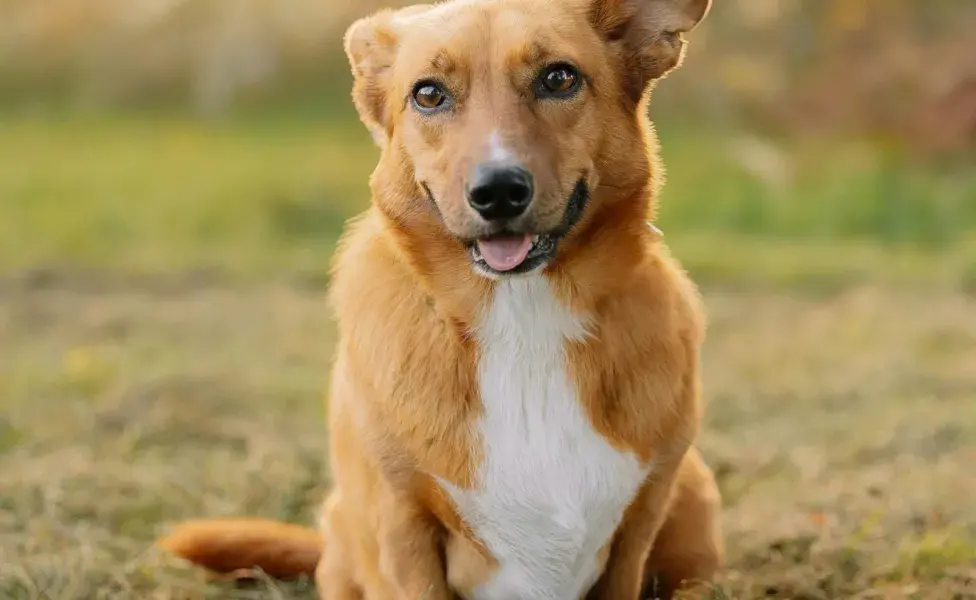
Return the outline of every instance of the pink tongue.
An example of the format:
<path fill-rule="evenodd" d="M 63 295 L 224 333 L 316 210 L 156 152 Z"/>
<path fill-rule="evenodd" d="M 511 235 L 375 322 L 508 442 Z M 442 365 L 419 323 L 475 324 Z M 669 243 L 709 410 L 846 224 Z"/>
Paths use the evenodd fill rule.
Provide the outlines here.
<path fill-rule="evenodd" d="M 509 271 L 519 266 L 526 258 L 531 248 L 531 239 L 529 235 L 523 236 L 501 236 L 490 238 L 478 239 L 477 245 L 482 257 L 491 268 L 497 271 Z"/>

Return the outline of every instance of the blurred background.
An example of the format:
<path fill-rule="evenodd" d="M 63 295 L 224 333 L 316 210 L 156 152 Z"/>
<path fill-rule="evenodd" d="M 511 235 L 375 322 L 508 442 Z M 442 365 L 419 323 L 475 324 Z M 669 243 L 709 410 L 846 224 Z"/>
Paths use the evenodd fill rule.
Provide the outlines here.
<path fill-rule="evenodd" d="M 330 254 L 346 219 L 368 206 L 367 179 L 378 155 L 349 102 L 350 79 L 339 38 L 352 19 L 399 0 L 0 0 L 0 596 L 16 598 L 312 597 L 308 586 L 261 582 L 246 590 L 214 584 L 150 551 L 150 541 L 175 521 L 192 516 L 256 514 L 309 523 L 328 480 L 321 400 L 334 336 L 324 300 Z M 704 291 L 712 317 L 704 364 L 708 419 L 701 445 L 720 478 L 728 509 L 730 567 L 715 598 L 976 598 L 976 451 L 976 3 L 969 0 L 717 0 L 708 21 L 693 34 L 685 66 L 658 86 L 652 107 L 669 175 L 658 220 L 672 249 Z"/>

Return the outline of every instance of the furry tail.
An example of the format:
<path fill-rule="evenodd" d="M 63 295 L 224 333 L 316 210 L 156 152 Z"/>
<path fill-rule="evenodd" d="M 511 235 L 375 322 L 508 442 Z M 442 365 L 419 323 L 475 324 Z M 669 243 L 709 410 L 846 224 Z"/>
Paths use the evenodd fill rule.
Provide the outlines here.
<path fill-rule="evenodd" d="M 268 520 L 254 519 L 195 520 L 181 524 L 171 533 L 157 542 L 158 546 L 179 557 L 215 572 L 225 574 L 259 568 L 272 577 L 279 579 L 287 579 L 305 575 L 313 576 L 322 550 L 323 541 L 321 535 L 314 530 L 295 525 Z"/>

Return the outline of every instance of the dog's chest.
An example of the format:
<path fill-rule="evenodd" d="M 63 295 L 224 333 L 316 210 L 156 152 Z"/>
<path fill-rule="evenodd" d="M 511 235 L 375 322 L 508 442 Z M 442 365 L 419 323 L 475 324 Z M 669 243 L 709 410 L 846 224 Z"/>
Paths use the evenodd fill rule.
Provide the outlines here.
<path fill-rule="evenodd" d="M 447 485 L 463 518 L 497 561 L 499 567 L 471 593 L 471 600 L 574 600 L 581 597 L 597 578 L 602 566 L 599 558 L 647 473 L 633 454 L 617 451 L 593 429 L 577 396 L 576 386 L 569 376 L 564 352 L 566 341 L 585 338 L 584 326 L 556 301 L 542 275 L 499 282 L 491 308 L 477 331 L 480 348 L 479 381 L 484 413 L 479 426 L 484 453 L 473 490 L 460 490 Z"/>

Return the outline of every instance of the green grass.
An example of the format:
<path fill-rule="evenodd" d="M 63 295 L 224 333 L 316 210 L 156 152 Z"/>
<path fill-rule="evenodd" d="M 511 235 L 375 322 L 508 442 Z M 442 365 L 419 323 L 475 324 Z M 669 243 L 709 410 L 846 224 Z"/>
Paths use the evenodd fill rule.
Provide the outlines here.
<path fill-rule="evenodd" d="M 159 117 L 113 121 L 25 121 L 0 124 L 0 269 L 7 272 L 40 265 L 119 269 L 138 272 L 206 267 L 266 275 L 279 268 L 300 269 L 320 267 L 348 215 L 367 206 L 366 179 L 375 153 L 348 124 L 204 124 L 182 119 Z"/>
<path fill-rule="evenodd" d="M 341 110 L 317 120 L 304 113 L 203 122 L 169 114 L 4 118 L 0 127 L 0 598 L 71 600 L 93 599 L 313 598 L 308 583 L 259 582 L 247 589 L 216 583 L 150 548 L 153 538 L 188 517 L 250 514 L 310 523 L 328 482 L 322 398 L 334 335 L 322 294 L 328 260 L 344 219 L 367 206 L 366 181 L 377 154 L 364 131 Z M 963 166 L 915 164 L 888 147 L 858 142 L 769 148 L 725 134 L 704 135 L 676 127 L 662 130 L 669 181 L 662 200 L 661 225 L 674 252 L 704 287 L 711 322 L 703 361 L 707 416 L 700 446 L 717 472 L 724 499 L 729 565 L 713 598 L 904 599 L 976 599 L 976 478 L 972 477 L 976 429 L 976 173 Z"/>
<path fill-rule="evenodd" d="M 207 269 L 238 277 L 264 277 L 274 274 L 322 275 L 344 219 L 366 207 L 368 200 L 366 181 L 377 154 L 362 127 L 341 110 L 317 121 L 301 110 L 301 117 L 263 117 L 205 122 L 172 115 L 150 113 L 125 117 L 24 118 L 0 120 L 0 274 L 32 269 L 107 269 L 132 273 Z M 669 181 L 662 200 L 660 223 L 673 247 L 694 273 L 716 281 L 841 282 L 875 277 L 957 283 L 973 277 L 976 245 L 976 172 L 962 165 L 940 171 L 898 157 L 892 150 L 859 142 L 788 148 L 718 135 L 664 129 L 662 136 Z"/>
<path fill-rule="evenodd" d="M 913 244 L 919 247 L 949 245 L 976 229 L 976 173 L 963 162 L 947 162 L 941 165 L 914 163 L 899 149 L 882 141 L 808 140 L 804 143 L 718 136 L 689 135 L 676 131 L 664 136 L 664 154 L 671 176 L 673 196 L 664 205 L 663 220 L 677 225 L 794 239 L 799 238 L 838 239 L 869 238 L 889 244 Z"/>

